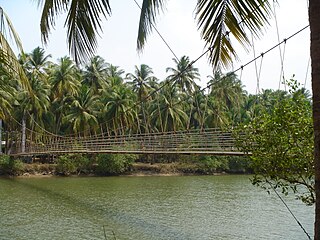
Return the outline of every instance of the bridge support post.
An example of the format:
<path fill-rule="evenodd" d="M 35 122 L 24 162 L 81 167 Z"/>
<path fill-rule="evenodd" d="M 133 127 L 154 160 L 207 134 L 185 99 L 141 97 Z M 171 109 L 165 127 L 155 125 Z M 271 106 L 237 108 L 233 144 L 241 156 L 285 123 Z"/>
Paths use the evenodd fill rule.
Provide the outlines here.
<path fill-rule="evenodd" d="M 21 145 L 21 152 L 23 153 L 25 152 L 26 142 L 26 121 L 25 116 L 24 114 L 22 121 L 22 130 Z"/>

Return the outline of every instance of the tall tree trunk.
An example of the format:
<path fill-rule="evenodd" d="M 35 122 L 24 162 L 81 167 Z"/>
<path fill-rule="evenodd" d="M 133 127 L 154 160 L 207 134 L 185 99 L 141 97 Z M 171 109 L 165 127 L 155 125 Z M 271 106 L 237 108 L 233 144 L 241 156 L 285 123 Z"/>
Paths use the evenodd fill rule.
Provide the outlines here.
<path fill-rule="evenodd" d="M 3 153 L 2 148 L 2 119 L 0 119 L 0 155 Z"/>
<path fill-rule="evenodd" d="M 320 13 L 320 0 L 309 0 L 309 17 L 311 36 L 311 48 L 310 46 L 312 73 L 312 82 L 313 104 L 314 144 L 314 154 L 315 176 L 315 188 L 316 198 L 314 238 L 316 240 L 320 240 Z"/>
<path fill-rule="evenodd" d="M 21 152 L 23 153 L 25 152 L 26 142 L 26 118 L 24 113 L 22 120 L 22 131 L 21 146 Z"/>

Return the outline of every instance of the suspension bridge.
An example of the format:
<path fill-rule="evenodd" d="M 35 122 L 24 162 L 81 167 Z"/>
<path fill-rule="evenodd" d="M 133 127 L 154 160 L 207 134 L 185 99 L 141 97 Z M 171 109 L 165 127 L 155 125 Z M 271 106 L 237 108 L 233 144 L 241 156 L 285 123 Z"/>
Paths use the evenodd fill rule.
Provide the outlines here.
<path fill-rule="evenodd" d="M 223 131 L 219 129 L 214 128 L 210 129 L 203 129 L 184 131 L 156 133 L 133 134 L 123 135 L 114 135 L 112 136 L 105 134 L 94 135 L 85 137 L 66 137 L 49 135 L 37 136 L 28 135 L 25 141 L 22 140 L 22 134 L 17 132 L 8 133 L 7 139 L 9 139 L 6 144 L 7 154 L 17 156 L 57 154 L 78 153 L 87 153 L 85 154 L 96 153 L 125 154 L 185 154 L 208 155 L 245 155 L 236 146 L 236 141 L 232 136 L 231 131 Z"/>
<path fill-rule="evenodd" d="M 96 134 L 83 134 L 83 136 L 63 136 L 54 134 L 42 129 L 40 133 L 27 129 L 29 131 L 13 131 L 5 133 L 5 139 L 2 143 L 5 147 L 5 153 L 9 155 L 18 156 L 49 155 L 75 153 L 81 153 L 92 154 L 96 153 L 125 154 L 185 154 L 208 155 L 238 155 L 251 154 L 242 152 L 237 146 L 237 142 L 231 130 L 223 130 L 215 128 L 204 128 L 200 125 L 199 129 L 191 129 L 176 131 L 154 131 L 154 129 L 144 129 L 144 133 L 139 132 L 131 133 L 131 129 L 122 129 L 119 132 L 115 131 L 111 134 L 107 131 L 102 131 Z M 280 45 L 286 45 L 287 41 L 309 27 L 305 26 L 280 42 L 278 35 L 278 43 L 269 49 L 257 56 L 254 53 L 254 58 L 250 61 L 224 76 L 221 81 L 230 74 L 241 71 L 240 77 L 244 68 L 251 63 L 255 63 L 257 83 L 257 88 L 259 93 L 259 84 L 262 62 L 265 55 L 271 51 L 279 47 L 281 64 L 281 75 L 280 79 L 284 79 L 283 67 L 284 55 L 281 50 Z M 159 91 L 171 82 L 176 81 L 175 77 L 155 90 L 135 105 L 138 106 L 143 102 L 147 102 L 152 95 Z M 190 63 L 180 74 L 181 74 L 189 68 L 198 60 L 212 50 L 209 47 L 200 57 Z M 212 84 L 208 84 L 205 88 L 198 90 L 198 92 L 203 92 L 211 89 Z M 256 63 L 257 59 L 261 59 L 259 70 Z M 197 109 L 200 116 L 202 115 L 201 109 Z M 179 103 L 187 100 L 182 98 Z M 199 107 L 199 101 L 194 104 Z M 159 111 L 159 117 L 161 117 L 160 109 Z M 111 121 L 117 121 L 115 118 Z"/>

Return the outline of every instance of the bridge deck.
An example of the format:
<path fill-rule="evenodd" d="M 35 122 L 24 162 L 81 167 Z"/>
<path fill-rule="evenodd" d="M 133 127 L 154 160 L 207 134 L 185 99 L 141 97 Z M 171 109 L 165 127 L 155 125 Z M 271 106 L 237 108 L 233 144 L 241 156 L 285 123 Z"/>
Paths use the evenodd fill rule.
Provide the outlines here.
<path fill-rule="evenodd" d="M 85 150 L 73 150 L 71 151 L 61 151 L 39 152 L 33 152 L 17 153 L 11 154 L 9 155 L 16 156 L 23 156 L 42 155 L 46 155 L 50 154 L 54 155 L 69 154 L 75 153 L 92 154 L 100 154 L 98 153 L 104 154 L 102 153 L 109 154 L 171 154 L 192 155 L 202 155 L 223 156 L 238 156 L 251 155 L 251 153 L 247 153 L 236 151 L 179 151 L 166 151 L 164 150 L 160 151 L 132 150 L 126 150 L 122 151 L 116 150 L 104 150 L 96 151 L 98 150 L 93 151 Z"/>
<path fill-rule="evenodd" d="M 91 154 L 98 153 L 127 154 L 182 154 L 205 155 L 226 155 L 239 156 L 246 155 L 237 148 L 235 139 L 232 136 L 232 132 L 225 132 L 215 129 L 206 129 L 204 130 L 198 130 L 174 132 L 139 134 L 116 136 L 111 136 L 102 134 L 97 136 L 81 137 L 76 137 L 70 138 L 66 137 L 52 136 L 39 137 L 35 139 L 27 139 L 25 147 L 20 143 L 22 142 L 16 139 L 10 150 L 10 155 L 19 156 L 53 154 L 80 153 L 87 153 Z"/>

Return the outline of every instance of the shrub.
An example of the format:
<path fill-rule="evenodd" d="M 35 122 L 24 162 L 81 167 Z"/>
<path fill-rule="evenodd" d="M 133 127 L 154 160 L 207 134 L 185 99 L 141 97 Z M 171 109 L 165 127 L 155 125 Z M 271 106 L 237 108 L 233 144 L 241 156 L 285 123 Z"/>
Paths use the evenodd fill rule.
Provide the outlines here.
<path fill-rule="evenodd" d="M 97 165 L 95 170 L 98 175 L 118 175 L 125 172 L 129 170 L 132 164 L 135 160 L 137 158 L 136 155 L 126 154 L 102 154 L 97 156 Z"/>
<path fill-rule="evenodd" d="M 12 158 L 7 155 L 0 155 L 0 174 L 9 175 L 19 175 L 23 172 L 24 166 L 24 165 L 21 160 Z"/>
<path fill-rule="evenodd" d="M 228 170 L 229 166 L 228 165 L 228 160 L 226 157 L 222 156 L 216 157 L 206 156 L 202 156 L 200 159 L 200 165 L 203 172 L 207 174 L 213 173 L 219 171 L 224 171 Z"/>
<path fill-rule="evenodd" d="M 230 172 L 239 173 L 243 173 L 252 172 L 251 168 L 250 167 L 250 160 L 248 157 L 244 156 L 234 156 L 232 157 L 228 157 L 229 161 L 229 170 Z"/>
<path fill-rule="evenodd" d="M 68 155 L 62 155 L 58 157 L 57 162 L 56 171 L 58 174 L 65 175 L 69 175 L 77 172 L 77 167 L 72 158 Z"/>
<path fill-rule="evenodd" d="M 92 168 L 92 164 L 90 160 L 86 155 L 78 154 L 73 154 L 75 155 L 71 155 L 71 157 L 76 167 L 76 170 L 78 174 L 82 173 L 86 173 L 90 172 Z"/>

